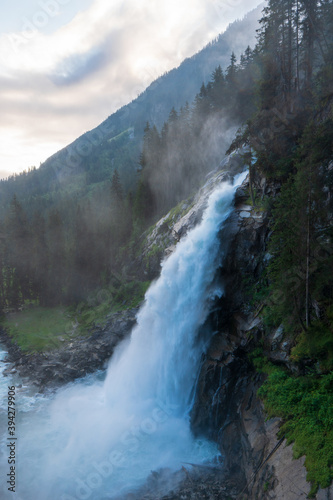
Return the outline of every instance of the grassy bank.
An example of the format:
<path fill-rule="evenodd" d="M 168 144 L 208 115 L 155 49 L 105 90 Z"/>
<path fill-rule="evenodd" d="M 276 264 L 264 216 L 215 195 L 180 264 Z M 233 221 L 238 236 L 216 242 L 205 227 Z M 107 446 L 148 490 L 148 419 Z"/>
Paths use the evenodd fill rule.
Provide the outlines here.
<path fill-rule="evenodd" d="M 61 307 L 51 308 L 44 308 L 35 306 L 22 311 L 7 314 L 2 324 L 23 351 L 28 352 L 41 351 L 54 348 L 59 347 L 64 340 L 75 334 L 75 324 L 74 319 L 66 309 Z"/>
<path fill-rule="evenodd" d="M 45 308 L 35 305 L 27 305 L 20 311 L 8 313 L 1 323 L 6 330 L 24 352 L 37 352 L 55 349 L 78 336 L 86 335 L 94 328 L 98 326 L 105 326 L 110 315 L 116 312 L 137 307 L 142 301 L 150 282 L 133 281 L 123 283 L 96 291 L 84 302 L 72 307 L 67 308 L 63 307 Z"/>

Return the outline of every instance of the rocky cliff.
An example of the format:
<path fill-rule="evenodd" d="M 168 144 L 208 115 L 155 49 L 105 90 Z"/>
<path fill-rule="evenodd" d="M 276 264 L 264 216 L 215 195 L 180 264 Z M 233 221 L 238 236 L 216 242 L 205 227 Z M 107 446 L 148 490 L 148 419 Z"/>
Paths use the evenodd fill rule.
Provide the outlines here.
<path fill-rule="evenodd" d="M 289 357 L 292 341 L 284 336 L 282 327 L 270 332 L 265 331 L 260 316 L 260 310 L 252 310 L 246 283 L 258 280 L 270 256 L 267 253 L 267 243 L 270 235 L 269 222 L 266 213 L 245 204 L 248 188 L 246 181 L 237 193 L 234 211 L 225 230 L 230 238 L 229 251 L 222 267 L 219 271 L 219 278 L 224 284 L 224 295 L 215 306 L 210 318 L 215 334 L 202 364 L 196 398 L 191 418 L 192 428 L 196 435 L 204 434 L 217 441 L 224 459 L 223 468 L 227 480 L 233 484 L 233 498 L 255 500 L 294 500 L 307 498 L 311 486 L 306 480 L 306 471 L 303 458 L 293 459 L 292 445 L 288 446 L 285 439 L 277 437 L 280 421 L 276 418 L 267 420 L 262 403 L 257 396 L 257 391 L 264 381 L 264 375 L 256 373 L 249 354 L 258 345 L 263 346 L 266 356 L 273 362 L 290 366 Z M 264 190 L 274 196 L 279 186 L 269 185 L 263 180 L 257 187 L 259 198 Z M 333 499 L 333 486 L 328 490 L 319 490 L 316 500 Z"/>

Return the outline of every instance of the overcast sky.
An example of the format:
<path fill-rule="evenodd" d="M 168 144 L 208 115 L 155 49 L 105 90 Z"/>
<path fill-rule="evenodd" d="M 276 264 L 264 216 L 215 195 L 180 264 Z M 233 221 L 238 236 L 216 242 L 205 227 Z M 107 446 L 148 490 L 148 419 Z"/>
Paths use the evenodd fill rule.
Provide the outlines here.
<path fill-rule="evenodd" d="M 12 0 L 8 2 L 1 0 L 0 32 L 0 177 L 24 170 L 31 166 L 36 166 L 80 135 L 96 126 L 113 112 L 136 97 L 159 75 L 181 63 L 183 59 L 194 54 L 226 28 L 228 24 L 258 5 L 259 0 Z"/>

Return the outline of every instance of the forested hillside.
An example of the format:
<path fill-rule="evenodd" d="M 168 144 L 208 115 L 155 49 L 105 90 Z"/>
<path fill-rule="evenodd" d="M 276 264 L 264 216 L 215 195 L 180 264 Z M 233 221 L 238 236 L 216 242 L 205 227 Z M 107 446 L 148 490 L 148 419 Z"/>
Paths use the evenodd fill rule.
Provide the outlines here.
<path fill-rule="evenodd" d="M 122 269 L 123 257 L 131 259 L 131 248 L 136 248 L 136 241 L 143 231 L 159 217 L 198 188 L 208 172 L 218 164 L 231 139 L 230 131 L 251 115 L 255 109 L 254 83 L 258 69 L 251 50 L 248 46 L 238 66 L 234 53 L 225 74 L 218 65 L 207 85 L 203 84 L 193 103 L 185 105 L 177 112 L 174 108 L 159 132 L 155 125 L 145 124 L 142 153 L 138 158 L 140 175 L 138 184 L 126 193 L 117 169 L 113 173 L 111 180 L 102 184 L 90 186 L 88 193 L 82 197 L 64 188 L 53 194 L 53 202 L 50 207 L 50 194 L 32 196 L 22 201 L 14 194 L 5 214 L 2 224 L 2 264 L 3 268 L 2 289 L 2 302 L 5 308 L 16 308 L 28 301 L 36 301 L 41 305 L 71 304 L 86 298 L 89 292 L 108 283 L 112 275 Z M 30 174 L 31 181 L 38 172 Z"/>
<path fill-rule="evenodd" d="M 0 254 L 2 269 L 0 301 L 4 310 L 18 309 L 28 301 L 44 306 L 69 305 L 85 300 L 89 293 L 108 284 L 123 268 L 124 261 L 132 258 L 131 252 L 142 232 L 160 216 L 197 189 L 207 173 L 218 165 L 238 126 L 254 112 L 254 81 L 257 75 L 250 46 L 246 49 L 238 65 L 234 53 L 226 55 L 229 46 L 240 31 L 253 29 L 257 22 L 252 12 L 245 21 L 238 22 L 200 53 L 157 81 L 136 101 L 119 111 L 98 128 L 88 133 L 64 151 L 58 153 L 39 168 L 0 183 L 2 209 L 0 223 L 2 236 Z M 206 77 L 209 68 L 214 68 L 213 61 L 227 61 L 224 73 L 219 65 Z M 167 113 L 160 109 L 168 106 L 168 101 L 174 104 L 185 103 L 178 109 L 171 107 Z M 188 96 L 196 97 L 189 103 L 184 100 Z M 197 96 L 192 89 L 198 81 Z M 147 117 L 152 117 L 154 121 L 146 122 Z M 206 83 L 199 80 L 205 75 Z M 162 116 L 168 118 L 163 125 Z"/>
<path fill-rule="evenodd" d="M 283 323 L 288 330 L 302 332 L 302 340 L 299 355 L 315 355 L 322 359 L 323 367 L 332 368 L 332 308 L 333 290 L 332 227 L 333 149 L 333 118 L 332 114 L 333 96 L 333 9 L 332 2 L 271 2 L 264 11 L 259 33 L 258 54 L 262 64 L 262 75 L 257 85 L 259 99 L 257 110 L 239 133 L 229 151 L 236 149 L 241 145 L 250 146 L 253 153 L 249 157 L 251 182 L 262 176 L 276 182 L 280 187 L 280 196 L 275 199 L 252 200 L 270 209 L 272 232 L 269 251 L 272 257 L 263 286 L 270 298 L 265 312 L 268 323 L 277 324 Z M 323 334 L 320 346 L 311 348 L 313 338 L 319 335 Z"/>

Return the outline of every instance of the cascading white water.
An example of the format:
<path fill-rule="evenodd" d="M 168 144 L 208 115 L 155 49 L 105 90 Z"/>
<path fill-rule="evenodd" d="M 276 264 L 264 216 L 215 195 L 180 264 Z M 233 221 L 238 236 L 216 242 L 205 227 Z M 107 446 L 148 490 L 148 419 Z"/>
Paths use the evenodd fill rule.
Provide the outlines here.
<path fill-rule="evenodd" d="M 240 174 L 233 186 L 224 182 L 211 196 L 201 224 L 192 230 L 177 246 L 176 250 L 163 264 L 160 277 L 149 289 L 130 338 L 119 346 L 111 360 L 105 380 L 90 376 L 59 390 L 51 399 L 43 400 L 31 411 L 22 413 L 17 425 L 18 439 L 17 456 L 18 460 L 17 493 L 9 493 L 5 485 L 3 498 L 26 500 L 100 500 L 113 498 L 141 486 L 152 470 L 163 467 L 178 468 L 185 462 L 201 462 L 211 458 L 218 452 L 214 444 L 191 437 L 189 422 L 190 397 L 207 339 L 198 338 L 198 329 L 205 321 L 209 308 L 209 299 L 220 292 L 212 284 L 219 258 L 220 243 L 217 236 L 223 222 L 229 215 L 235 189 L 243 180 L 246 174 Z M 3 478 L 7 466 L 5 462 L 0 469 Z"/>

